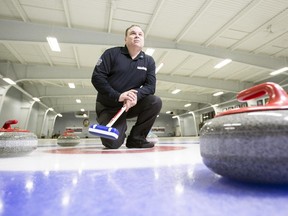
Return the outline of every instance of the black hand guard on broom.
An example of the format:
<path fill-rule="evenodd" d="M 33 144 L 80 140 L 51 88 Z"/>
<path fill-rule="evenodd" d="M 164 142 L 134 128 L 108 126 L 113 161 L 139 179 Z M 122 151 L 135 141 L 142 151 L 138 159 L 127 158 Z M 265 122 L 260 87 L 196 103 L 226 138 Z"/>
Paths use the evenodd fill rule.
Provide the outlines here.
<path fill-rule="evenodd" d="M 110 121 L 106 126 L 96 124 L 90 125 L 89 130 L 88 128 L 89 133 L 90 133 L 97 136 L 105 138 L 114 140 L 118 139 L 119 135 L 119 131 L 115 128 L 112 127 L 113 125 L 123 113 L 127 107 L 123 106 Z"/>

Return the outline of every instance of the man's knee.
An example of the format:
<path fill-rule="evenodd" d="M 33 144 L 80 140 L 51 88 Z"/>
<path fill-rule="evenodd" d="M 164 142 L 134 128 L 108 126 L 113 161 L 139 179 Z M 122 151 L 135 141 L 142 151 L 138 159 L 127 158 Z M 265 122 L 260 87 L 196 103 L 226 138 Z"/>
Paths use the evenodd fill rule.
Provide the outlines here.
<path fill-rule="evenodd" d="M 151 103 L 151 108 L 153 108 L 157 110 L 158 110 L 158 112 L 161 110 L 162 106 L 162 102 L 161 98 L 155 95 L 151 95 L 150 99 Z"/>
<path fill-rule="evenodd" d="M 120 140 L 114 140 L 103 138 L 101 138 L 102 144 L 107 148 L 112 149 L 116 149 L 120 148 L 123 143 L 123 142 L 118 141 Z"/>
<path fill-rule="evenodd" d="M 116 149 L 120 148 L 122 144 L 123 144 L 126 137 L 125 132 L 126 131 L 121 132 L 123 131 L 119 130 L 119 135 L 118 139 L 115 140 L 104 138 L 101 137 L 101 141 L 103 145 L 107 148 L 112 149 Z"/>

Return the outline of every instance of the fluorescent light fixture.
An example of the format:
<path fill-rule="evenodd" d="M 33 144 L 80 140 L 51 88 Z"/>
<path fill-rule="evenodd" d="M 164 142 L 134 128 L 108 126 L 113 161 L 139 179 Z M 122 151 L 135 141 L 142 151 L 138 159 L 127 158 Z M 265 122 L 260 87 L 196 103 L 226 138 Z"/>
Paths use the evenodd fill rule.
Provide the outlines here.
<path fill-rule="evenodd" d="M 75 84 L 73 83 L 68 83 L 69 88 L 75 88 Z"/>
<path fill-rule="evenodd" d="M 213 104 L 215 105 L 211 105 L 211 107 L 218 107 L 220 105 L 218 104 Z"/>
<path fill-rule="evenodd" d="M 147 48 L 147 51 L 146 49 L 145 54 L 152 56 L 155 51 L 155 49 L 151 48 Z"/>
<path fill-rule="evenodd" d="M 219 92 L 217 92 L 212 95 L 214 96 L 219 96 L 225 93 L 221 91 Z"/>
<path fill-rule="evenodd" d="M 233 60 L 230 59 L 226 59 L 222 61 L 213 67 L 216 69 L 218 69 L 223 67 L 228 64 Z"/>
<path fill-rule="evenodd" d="M 82 112 L 84 112 L 86 110 L 83 108 L 79 110 Z"/>
<path fill-rule="evenodd" d="M 32 99 L 37 102 L 41 101 L 40 100 L 39 98 L 35 97 L 32 98 Z"/>
<path fill-rule="evenodd" d="M 182 90 L 178 89 L 176 89 L 171 92 L 172 94 L 176 94 L 180 92 Z"/>
<path fill-rule="evenodd" d="M 172 112 L 170 111 L 166 111 L 166 114 L 170 114 Z"/>
<path fill-rule="evenodd" d="M 160 69 L 164 66 L 164 63 L 160 63 L 160 64 L 156 69 L 155 73 L 157 74 Z"/>
<path fill-rule="evenodd" d="M 283 67 L 283 68 L 276 70 L 270 73 L 270 75 L 273 75 L 271 76 L 276 75 L 282 73 L 288 70 L 288 67 Z"/>
<path fill-rule="evenodd" d="M 187 103 L 189 104 L 185 104 L 184 107 L 190 107 L 191 105 L 191 103 Z"/>
<path fill-rule="evenodd" d="M 62 117 L 62 114 L 58 113 L 57 116 Z"/>
<path fill-rule="evenodd" d="M 52 51 L 59 52 L 61 51 L 60 48 L 58 41 L 56 37 L 50 37 L 50 36 L 46 38 L 50 47 Z"/>
<path fill-rule="evenodd" d="M 81 103 L 81 100 L 80 99 L 76 99 L 76 103 Z"/>
<path fill-rule="evenodd" d="M 9 84 L 14 85 L 16 85 L 16 81 L 15 83 L 12 79 L 8 78 L 2 78 L 3 80 Z"/>

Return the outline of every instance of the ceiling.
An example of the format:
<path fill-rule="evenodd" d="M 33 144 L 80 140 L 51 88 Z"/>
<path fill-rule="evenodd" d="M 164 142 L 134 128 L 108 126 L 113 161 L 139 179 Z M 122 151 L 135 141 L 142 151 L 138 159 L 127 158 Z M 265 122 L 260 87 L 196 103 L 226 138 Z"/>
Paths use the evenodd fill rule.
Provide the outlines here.
<path fill-rule="evenodd" d="M 95 111 L 96 92 L 91 83 L 91 75 L 96 62 L 105 49 L 114 46 L 122 46 L 124 42 L 124 30 L 132 24 L 140 25 L 145 33 L 145 50 L 150 47 L 155 49 L 153 56 L 157 65 L 164 64 L 157 74 L 157 89 L 156 94 L 162 98 L 163 102 L 162 112 L 171 111 L 177 114 L 233 100 L 238 92 L 259 83 L 270 81 L 278 83 L 285 88 L 288 87 L 287 72 L 276 76 L 269 76 L 270 72 L 288 65 L 288 0 L 243 0 L 239 1 L 221 0 L 91 0 L 0 0 L 0 76 L 7 76 L 17 82 L 16 88 L 31 96 L 40 98 L 42 106 L 51 107 L 57 112 L 61 113 L 78 111 L 82 108 L 89 111 Z M 46 40 L 47 36 L 57 36 L 62 52 L 54 52 L 50 50 Z M 231 63 L 220 69 L 215 69 L 214 65 L 227 58 L 233 59 Z M 223 95 L 215 98 L 212 94 L 219 91 L 224 91 Z M 68 82 L 75 82 L 76 88 L 71 90 L 68 86 Z M 181 88 L 181 92 L 175 95 L 170 92 Z M 74 102 L 78 97 L 82 100 L 81 105 Z M 190 107 L 184 108 L 186 103 L 191 103 Z M 0 86 L 6 85 L 2 80 Z"/>

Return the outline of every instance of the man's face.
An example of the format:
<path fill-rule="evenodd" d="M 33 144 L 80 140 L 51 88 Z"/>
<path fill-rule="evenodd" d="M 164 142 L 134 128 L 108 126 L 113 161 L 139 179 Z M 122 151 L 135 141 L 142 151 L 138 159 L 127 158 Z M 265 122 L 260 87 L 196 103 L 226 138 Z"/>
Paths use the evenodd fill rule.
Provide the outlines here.
<path fill-rule="evenodd" d="M 144 44 L 144 32 L 139 27 L 135 26 L 128 30 L 127 35 L 125 38 L 125 43 L 128 47 L 131 46 L 136 46 L 140 48 L 143 48 Z"/>

